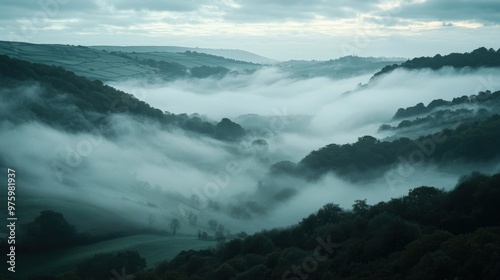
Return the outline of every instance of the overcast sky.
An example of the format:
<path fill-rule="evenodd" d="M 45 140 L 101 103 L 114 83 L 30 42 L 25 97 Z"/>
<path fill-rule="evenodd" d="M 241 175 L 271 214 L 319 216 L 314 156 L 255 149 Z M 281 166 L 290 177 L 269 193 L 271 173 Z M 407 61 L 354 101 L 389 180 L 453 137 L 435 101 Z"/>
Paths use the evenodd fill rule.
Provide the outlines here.
<path fill-rule="evenodd" d="M 500 45 L 500 1 L 496 0 L 271 0 L 97 0 L 80 1 L 74 0 L 1 0 L 0 16 L 0 40 L 8 40 L 38 43 L 53 43 L 91 45 L 157 45 L 241 49 L 279 60 L 300 59 L 329 59 L 351 54 L 363 56 L 388 56 L 409 57 L 469 51 L 481 46 L 498 49 Z"/>

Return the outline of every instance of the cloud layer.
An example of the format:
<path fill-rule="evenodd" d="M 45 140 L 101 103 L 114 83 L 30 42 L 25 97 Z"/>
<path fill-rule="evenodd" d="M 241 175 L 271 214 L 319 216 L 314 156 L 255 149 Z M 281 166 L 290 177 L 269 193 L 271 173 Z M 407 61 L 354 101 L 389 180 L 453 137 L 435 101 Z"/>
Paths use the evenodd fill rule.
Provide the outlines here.
<path fill-rule="evenodd" d="M 343 0 L 287 1 L 276 0 L 270 1 L 226 0 L 210 1 L 121 1 L 109 0 L 81 2 L 61 0 L 40 1 L 36 2 L 24 0 L 4 3 L 1 13 L 1 39 L 34 42 L 91 45 L 179 45 L 215 48 L 236 48 L 248 50 L 277 59 L 328 59 L 350 54 L 394 56 L 409 56 L 430 55 L 439 52 L 467 51 L 481 46 L 496 47 L 500 43 L 498 35 L 499 4 L 495 0 L 473 1 L 433 1 L 406 0 L 350 1 Z M 356 46 L 346 53 L 345 44 Z M 432 46 L 433 52 L 426 51 Z"/>
<path fill-rule="evenodd" d="M 168 220 L 174 217 L 184 220 L 189 211 L 199 219 L 195 227 L 187 221 L 183 224 L 183 232 L 196 232 L 198 228 L 206 229 L 208 220 L 215 219 L 234 232 L 242 230 L 251 231 L 293 224 L 330 201 L 348 209 L 356 199 L 367 199 L 369 204 L 403 195 L 408 189 L 423 185 L 451 188 L 459 177 L 473 169 L 489 172 L 498 171 L 498 166 L 466 166 L 449 171 L 429 166 L 418 169 L 397 188 L 391 188 L 383 177 L 373 181 L 352 183 L 330 175 L 315 183 L 291 177 L 270 176 L 268 172 L 272 164 L 286 160 L 297 162 L 311 151 L 327 144 L 354 142 L 362 135 L 385 136 L 377 133 L 378 126 L 391 118 L 398 108 L 405 107 L 439 98 L 449 99 L 487 89 L 496 90 L 500 87 L 499 70 L 460 71 L 446 69 L 436 72 L 426 71 L 396 71 L 362 89 L 346 92 L 355 89 L 358 82 L 367 82 L 367 76 L 338 81 L 320 78 L 300 80 L 288 78 L 287 74 L 270 67 L 245 76 L 230 76 L 220 80 L 179 81 L 145 87 L 148 94 L 139 96 L 162 110 L 204 114 L 209 120 L 224 117 L 243 120 L 248 117 L 239 114 L 259 114 L 261 118 L 249 130 L 249 137 L 240 143 L 226 143 L 176 130 L 162 131 L 156 124 L 117 115 L 109 122 L 115 136 L 106 139 L 92 132 L 73 134 L 50 128 L 34 120 L 16 126 L 5 120 L 0 124 L 0 130 L 3 136 L 0 163 L 16 168 L 19 172 L 19 192 L 21 212 L 24 220 L 31 220 L 40 210 L 49 209 L 62 212 L 83 231 L 100 232 L 117 230 L 132 226 L 147 227 L 149 215 L 155 217 L 155 227 L 165 230 Z M 145 85 L 136 81 L 114 85 L 129 92 Z M 255 139 L 263 139 L 268 143 L 266 147 L 251 145 Z M 3 103 L 6 112 L 17 107 L 14 103 Z M 32 95 L 36 88 L 26 88 L 25 95 Z M 250 115 L 249 124 L 259 116 Z"/>

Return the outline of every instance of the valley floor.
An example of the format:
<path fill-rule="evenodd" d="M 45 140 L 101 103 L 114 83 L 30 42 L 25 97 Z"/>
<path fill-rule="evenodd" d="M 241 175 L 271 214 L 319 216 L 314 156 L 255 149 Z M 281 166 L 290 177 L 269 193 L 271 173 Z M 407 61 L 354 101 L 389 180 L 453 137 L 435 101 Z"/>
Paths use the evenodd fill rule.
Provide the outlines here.
<path fill-rule="evenodd" d="M 215 242 L 198 240 L 195 236 L 188 235 L 166 236 L 150 234 L 141 234 L 104 241 L 89 245 L 82 246 L 56 251 L 27 256 L 20 256 L 16 269 L 16 273 L 18 277 L 26 277 L 30 275 L 55 275 L 64 273 L 74 271 L 78 263 L 97 254 L 104 253 L 114 253 L 122 251 L 137 251 L 146 261 L 148 268 L 154 267 L 159 262 L 172 259 L 183 250 L 199 250 L 211 247 L 215 247 Z M 116 268 L 118 272 L 122 268 Z"/>

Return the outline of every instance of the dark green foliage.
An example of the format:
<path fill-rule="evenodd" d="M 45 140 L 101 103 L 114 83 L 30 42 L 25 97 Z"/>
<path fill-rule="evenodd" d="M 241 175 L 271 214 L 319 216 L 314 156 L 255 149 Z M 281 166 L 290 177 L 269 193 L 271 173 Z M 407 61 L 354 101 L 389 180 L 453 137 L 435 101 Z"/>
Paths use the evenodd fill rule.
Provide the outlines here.
<path fill-rule="evenodd" d="M 148 60 L 142 60 L 141 63 L 145 64 L 152 67 L 159 69 L 160 73 L 164 75 L 165 78 L 172 78 L 172 77 L 176 78 L 185 77 L 187 74 L 187 68 L 184 66 L 178 63 L 173 62 L 159 61 L 151 59 L 146 59 Z"/>
<path fill-rule="evenodd" d="M 500 115 L 495 115 L 485 120 L 462 124 L 454 130 L 446 129 L 439 133 L 420 137 L 414 141 L 407 138 L 402 138 L 389 142 L 380 141 L 370 136 L 360 137 L 356 143 L 340 145 L 331 144 L 312 152 L 299 162 L 298 167 L 301 174 L 315 179 L 328 172 L 332 172 L 351 180 L 357 180 L 364 179 L 359 175 L 363 173 L 365 177 L 377 176 L 401 163 L 423 161 L 420 163 L 431 163 L 446 164 L 460 160 L 467 162 L 482 162 L 492 160 L 500 156 Z M 294 171 L 294 175 L 299 174 Z"/>
<path fill-rule="evenodd" d="M 12 108 L 11 112 L 0 112 L 0 116 L 14 123 L 25 122 L 35 120 L 57 128 L 74 132 L 91 132 L 101 133 L 107 136 L 113 132 L 109 130 L 109 120 L 112 115 L 128 115 L 140 121 L 148 120 L 159 123 L 162 128 L 180 127 L 186 130 L 222 140 L 234 141 L 239 139 L 245 135 L 245 131 L 237 124 L 228 119 L 224 119 L 216 125 L 202 120 L 198 117 L 190 117 L 185 114 L 177 115 L 163 112 L 128 94 L 105 85 L 100 81 L 91 81 L 83 77 L 78 76 L 60 67 L 50 66 L 10 58 L 4 55 L 0 55 L 0 81 L 2 85 L 0 89 L 0 98 Z M 173 71 L 181 71 L 178 65 L 160 62 L 160 66 Z M 38 87 L 29 90 L 29 87 Z M 220 73 L 220 68 L 215 72 Z"/>
<path fill-rule="evenodd" d="M 141 63 L 152 67 L 158 69 L 165 79 L 194 77 L 196 78 L 221 77 L 229 73 L 229 69 L 225 68 L 221 66 L 217 66 L 213 67 L 204 65 L 200 66 L 194 67 L 190 69 L 180 64 L 175 62 L 159 61 L 151 59 L 143 60 L 142 59 Z M 197 56 L 209 56 L 209 55 L 193 52 L 185 52 L 186 55 Z M 226 59 L 221 57 L 220 57 L 220 59 Z"/>
<path fill-rule="evenodd" d="M 205 251 L 195 251 L 183 252 L 167 264 L 162 264 L 162 275 L 172 275 L 181 279 L 399 279 L 474 279 L 500 279 L 500 211 L 499 206 L 500 174 L 490 176 L 474 173 L 461 179 L 454 190 L 448 192 L 432 187 L 421 186 L 410 190 L 407 196 L 369 206 L 365 200 L 357 200 L 350 212 L 331 202 L 293 227 L 263 231 L 245 238 L 232 240 L 218 247 L 215 254 Z M 462 224 L 464 220 L 469 220 L 469 224 Z M 465 225 L 458 229 L 459 224 Z"/>
<path fill-rule="evenodd" d="M 139 272 L 134 275 L 134 280 L 163 280 L 152 271 L 148 270 L 144 270 L 144 271 Z"/>
<path fill-rule="evenodd" d="M 169 228 L 174 236 L 176 235 L 177 231 L 181 226 L 181 225 L 178 219 L 175 218 L 171 220 L 168 225 L 169 227 Z"/>
<path fill-rule="evenodd" d="M 399 109 L 394 117 L 394 119 L 400 118 L 404 118 L 416 115 L 418 115 L 426 113 L 430 111 L 430 108 L 426 107 L 425 106 L 423 103 L 418 103 L 418 104 L 412 107 L 409 107 L 405 109 L 401 108 Z"/>
<path fill-rule="evenodd" d="M 254 267 L 242 273 L 241 273 L 234 278 L 234 280 L 247 280 L 262 279 L 266 279 L 266 276 L 272 271 L 263 265 L 258 265 Z"/>
<path fill-rule="evenodd" d="M 203 65 L 205 66 L 200 66 L 191 68 L 190 71 L 191 72 L 191 76 L 195 78 L 205 78 L 213 76 L 221 77 L 227 74 L 229 71 L 228 69 L 220 66 L 213 67 L 207 66 Z"/>
<path fill-rule="evenodd" d="M 399 119 L 407 118 L 430 113 L 432 111 L 437 108 L 443 108 L 442 110 L 437 112 L 442 114 L 447 111 L 449 112 L 452 110 L 444 110 L 444 108 L 450 108 L 453 106 L 458 105 L 470 104 L 477 105 L 483 105 L 492 108 L 498 108 L 500 101 L 500 91 L 492 92 L 488 90 L 483 92 L 480 92 L 476 95 L 456 97 L 451 101 L 446 101 L 442 99 L 438 99 L 431 101 L 426 107 L 423 103 L 419 103 L 416 105 L 411 107 L 403 108 L 399 108 L 393 118 L 394 120 Z M 460 112 L 462 111 L 456 110 L 452 112 Z M 468 110 L 464 112 L 468 112 L 472 110 Z M 436 117 L 440 117 L 438 114 Z M 467 110 L 462 108 L 461 108 L 463 110 Z"/>
<path fill-rule="evenodd" d="M 77 244 L 78 238 L 76 230 L 74 226 L 70 225 L 61 213 L 48 210 L 44 210 L 32 222 L 22 225 L 22 229 L 24 234 L 23 238 L 25 239 L 21 245 L 24 250 L 29 251 L 36 251 L 55 250 Z"/>
<path fill-rule="evenodd" d="M 368 239 L 368 243 L 366 247 L 367 250 L 365 254 L 369 258 L 375 258 L 385 256 L 391 252 L 398 251 L 402 249 L 410 242 L 416 239 L 420 236 L 420 230 L 418 226 L 410 223 L 393 214 L 381 213 L 370 220 L 367 225 Z"/>
<path fill-rule="evenodd" d="M 398 65 L 396 64 L 387 66 L 373 76 L 376 77 L 383 74 L 389 73 L 398 68 L 409 69 L 419 69 L 428 68 L 436 70 L 446 66 L 457 68 L 461 68 L 468 67 L 472 68 L 487 67 L 496 67 L 500 66 L 500 49 L 496 51 L 492 49 L 488 49 L 481 47 L 469 53 L 459 54 L 461 53 L 453 53 L 443 56 L 439 55 L 439 54 L 433 57 L 425 57 L 415 58 Z"/>
<path fill-rule="evenodd" d="M 215 127 L 215 137 L 220 140 L 233 141 L 239 140 L 241 138 L 245 135 L 245 131 L 239 124 L 235 123 L 230 120 L 226 118 L 223 118 Z"/>
<path fill-rule="evenodd" d="M 412 267 L 418 264 L 422 257 L 429 252 L 432 252 L 438 250 L 443 242 L 453 237 L 453 234 L 449 233 L 450 232 L 436 230 L 432 233 L 428 235 L 425 235 L 414 241 L 408 244 L 405 249 L 405 253 L 399 261 L 398 266 L 403 271 L 408 271 Z"/>
<path fill-rule="evenodd" d="M 215 133 L 215 127 L 211 123 L 204 121 L 198 117 L 187 118 L 186 120 L 183 124 L 183 127 L 187 130 L 198 132 L 198 133 L 206 135 L 214 135 Z"/>
<path fill-rule="evenodd" d="M 245 255 L 246 254 L 266 255 L 268 253 L 272 252 L 274 249 L 274 245 L 271 239 L 266 236 L 261 234 L 256 234 L 258 235 L 253 235 L 248 237 L 243 240 L 241 247 L 241 253 Z"/>
<path fill-rule="evenodd" d="M 291 174 L 289 175 L 295 174 L 297 170 L 297 166 L 295 163 L 288 161 L 280 161 L 282 162 L 278 162 L 272 165 L 270 169 L 270 173 L 274 175 L 287 174 Z"/>
<path fill-rule="evenodd" d="M 83 261 L 77 265 L 76 274 L 82 279 L 109 279 L 117 276 L 113 272 L 113 271 L 119 276 L 133 274 L 138 272 L 146 267 L 145 259 L 141 257 L 137 252 L 128 251 L 115 254 L 98 254 L 90 258 Z"/>
<path fill-rule="evenodd" d="M 229 280 L 233 277 L 237 275 L 238 272 L 230 265 L 226 263 L 222 265 L 214 272 L 214 275 L 215 279 L 225 280 Z"/>

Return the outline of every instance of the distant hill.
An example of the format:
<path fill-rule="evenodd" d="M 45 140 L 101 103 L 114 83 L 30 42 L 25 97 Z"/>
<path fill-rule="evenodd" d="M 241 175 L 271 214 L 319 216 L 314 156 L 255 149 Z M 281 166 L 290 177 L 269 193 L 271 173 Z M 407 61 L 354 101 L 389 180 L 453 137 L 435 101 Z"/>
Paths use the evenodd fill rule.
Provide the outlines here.
<path fill-rule="evenodd" d="M 184 47 L 174 46 L 91 46 L 89 47 L 101 50 L 112 51 L 144 53 L 160 52 L 161 53 L 165 52 L 172 53 L 183 53 L 187 51 L 202 53 L 213 55 L 235 60 L 249 62 L 257 64 L 273 64 L 278 61 L 272 59 L 255 54 L 247 51 L 234 49 L 221 49 L 199 48 Z"/>
<path fill-rule="evenodd" d="M 435 70 L 445 67 L 463 68 L 468 67 L 472 68 L 489 67 L 500 67 L 500 49 L 496 50 L 492 49 L 493 48 L 488 49 L 481 47 L 469 53 L 453 53 L 443 56 L 438 54 L 433 57 L 421 57 L 412 59 L 400 64 L 388 65 L 378 72 L 374 74 L 373 78 L 385 74 L 392 72 L 393 70 L 401 68 L 406 69 L 422 69 L 427 68 Z"/>
<path fill-rule="evenodd" d="M 130 53 L 118 51 L 108 51 L 82 46 L 47 44 L 36 44 L 0 41 L 0 54 L 4 54 L 10 57 L 48 65 L 60 66 L 79 75 L 84 76 L 92 80 L 97 79 L 103 81 L 113 81 L 129 79 L 163 79 L 170 80 L 180 78 L 203 78 L 211 76 L 223 76 L 231 71 L 244 72 L 253 71 L 261 66 L 257 64 L 225 58 L 218 56 L 194 52 L 174 53 L 170 52 L 156 53 Z"/>
<path fill-rule="evenodd" d="M 403 62 L 405 60 L 401 58 L 382 58 L 368 57 L 347 56 L 327 61 L 301 61 L 293 60 L 280 63 L 276 65 L 281 69 L 292 73 L 292 76 L 300 78 L 323 77 L 328 77 L 334 79 L 343 79 L 368 74 L 374 73 L 385 66 Z"/>
<path fill-rule="evenodd" d="M 60 66 L 68 70 L 91 79 L 96 79 L 104 81 L 115 80 L 130 78 L 144 78 L 155 74 L 157 70 L 147 65 L 140 64 L 135 61 L 128 58 L 114 55 L 101 51 L 81 46 L 46 44 L 33 44 L 17 42 L 12 42 L 0 41 L 0 54 L 4 54 L 10 57 L 26 60 L 32 62 L 41 63 L 49 65 Z"/>
<path fill-rule="evenodd" d="M 487 90 L 474 95 L 457 97 L 450 101 L 439 99 L 432 100 L 426 107 L 423 103 L 419 103 L 414 106 L 403 108 L 399 108 L 392 119 L 390 124 L 384 124 L 380 126 L 379 131 L 390 131 L 396 134 L 389 138 L 394 139 L 400 137 L 413 137 L 421 135 L 425 132 L 437 132 L 444 128 L 454 128 L 463 123 L 478 121 L 489 117 L 500 112 L 500 91 L 492 92 Z"/>

